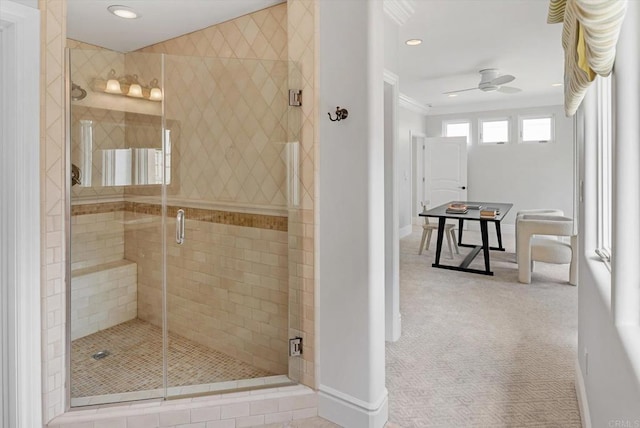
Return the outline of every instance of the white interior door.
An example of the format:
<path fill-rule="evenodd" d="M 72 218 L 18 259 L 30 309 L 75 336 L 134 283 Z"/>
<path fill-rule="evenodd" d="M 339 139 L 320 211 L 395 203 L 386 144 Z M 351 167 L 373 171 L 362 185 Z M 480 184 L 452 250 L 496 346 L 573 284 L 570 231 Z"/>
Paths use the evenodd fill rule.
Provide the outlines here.
<path fill-rule="evenodd" d="M 452 201 L 467 201 L 467 145 L 465 137 L 437 137 L 435 138 L 426 138 L 424 148 L 424 169 L 423 167 L 426 199 L 425 203 L 431 208 Z"/>

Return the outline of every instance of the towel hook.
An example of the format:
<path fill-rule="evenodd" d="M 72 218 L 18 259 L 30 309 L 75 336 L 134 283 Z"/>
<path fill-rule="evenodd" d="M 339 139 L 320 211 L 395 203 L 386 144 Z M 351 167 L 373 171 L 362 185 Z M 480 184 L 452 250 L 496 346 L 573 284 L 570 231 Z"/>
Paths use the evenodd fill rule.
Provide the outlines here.
<path fill-rule="evenodd" d="M 339 121 L 347 118 L 348 116 L 348 112 L 346 109 L 342 108 L 342 109 L 338 106 L 335 113 L 336 115 L 336 119 L 333 119 L 330 112 L 328 114 L 331 121 Z"/>

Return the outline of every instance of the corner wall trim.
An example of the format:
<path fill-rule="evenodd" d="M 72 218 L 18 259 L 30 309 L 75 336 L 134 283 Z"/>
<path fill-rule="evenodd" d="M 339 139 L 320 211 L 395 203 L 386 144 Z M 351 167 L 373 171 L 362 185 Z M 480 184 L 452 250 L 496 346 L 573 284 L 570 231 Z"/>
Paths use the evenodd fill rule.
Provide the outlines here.
<path fill-rule="evenodd" d="M 590 428 L 592 427 L 585 385 L 578 359 L 576 357 L 575 364 L 575 376 L 576 374 L 575 386 L 578 403 L 582 425 L 583 428 Z"/>
<path fill-rule="evenodd" d="M 384 0 L 383 7 L 384 12 L 397 24 L 402 27 L 407 21 L 415 12 L 413 5 L 415 0 Z"/>
<path fill-rule="evenodd" d="M 425 105 L 422 103 L 406 95 L 401 93 L 399 96 L 399 106 L 407 109 L 411 111 L 425 115 L 429 114 L 429 106 Z"/>
<path fill-rule="evenodd" d="M 381 428 L 385 425 L 388 419 L 388 393 L 386 387 L 381 395 L 375 402 L 369 403 L 321 384 L 318 393 L 318 415 L 333 422 L 346 427 Z"/>
<path fill-rule="evenodd" d="M 0 425 L 21 428 L 42 426 L 42 358 L 41 285 L 40 150 L 40 11 L 14 2 L 0 2 L 0 91 L 3 95 L 0 101 L 0 161 L 0 247 L 0 316 L 4 322 L 0 334 L 1 379 L 3 401 L 0 405 Z"/>

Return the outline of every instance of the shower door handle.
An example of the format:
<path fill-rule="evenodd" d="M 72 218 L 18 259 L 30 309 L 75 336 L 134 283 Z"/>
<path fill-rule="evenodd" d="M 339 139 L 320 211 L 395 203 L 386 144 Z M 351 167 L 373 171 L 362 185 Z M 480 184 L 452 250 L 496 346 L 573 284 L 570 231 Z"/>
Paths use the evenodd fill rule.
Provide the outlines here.
<path fill-rule="evenodd" d="M 176 243 L 180 245 L 184 243 L 185 233 L 185 213 L 183 209 L 179 209 L 177 213 L 176 220 Z"/>

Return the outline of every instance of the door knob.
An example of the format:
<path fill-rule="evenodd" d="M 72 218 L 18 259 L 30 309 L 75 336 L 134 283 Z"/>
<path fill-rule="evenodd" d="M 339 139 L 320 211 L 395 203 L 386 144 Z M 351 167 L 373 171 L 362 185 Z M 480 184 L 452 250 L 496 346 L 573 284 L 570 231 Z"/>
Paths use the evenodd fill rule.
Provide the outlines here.
<path fill-rule="evenodd" d="M 466 189 L 466 186 L 461 186 L 460 188 L 464 190 Z"/>

